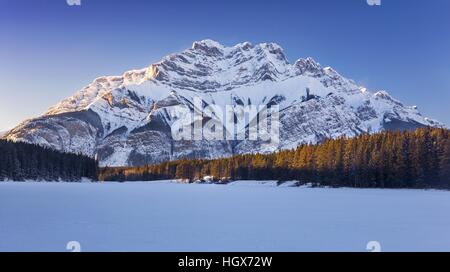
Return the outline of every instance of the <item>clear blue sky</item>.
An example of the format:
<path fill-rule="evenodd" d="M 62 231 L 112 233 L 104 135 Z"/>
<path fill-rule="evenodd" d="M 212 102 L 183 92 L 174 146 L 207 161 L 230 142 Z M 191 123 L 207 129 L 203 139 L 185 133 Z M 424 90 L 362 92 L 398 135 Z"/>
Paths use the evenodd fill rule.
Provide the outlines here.
<path fill-rule="evenodd" d="M 386 89 L 395 97 L 407 104 L 418 105 L 423 113 L 450 125 L 450 0 L 382 0 L 380 7 L 367 6 L 366 0 L 297 0 L 293 1 L 231 0 L 178 1 L 172 0 L 157 1 L 149 0 L 82 0 L 82 6 L 68 6 L 65 0 L 0 0 L 0 131 L 12 127 L 24 119 L 43 113 L 47 108 L 78 90 L 100 75 L 119 75 L 126 70 L 145 67 L 167 54 L 190 47 L 193 41 L 210 38 L 229 46 L 244 41 L 255 43 L 269 41 L 277 42 L 283 47 L 291 62 L 301 57 L 311 56 L 324 65 L 333 67 L 342 74 L 373 90 Z"/>

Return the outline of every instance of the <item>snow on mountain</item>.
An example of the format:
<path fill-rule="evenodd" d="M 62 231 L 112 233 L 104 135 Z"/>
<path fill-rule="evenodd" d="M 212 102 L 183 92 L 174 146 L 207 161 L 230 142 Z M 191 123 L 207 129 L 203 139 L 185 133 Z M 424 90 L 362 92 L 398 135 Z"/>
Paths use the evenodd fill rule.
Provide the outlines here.
<path fill-rule="evenodd" d="M 278 149 L 292 148 L 302 143 L 315 143 L 329 137 L 354 136 L 366 132 L 375 132 L 386 129 L 411 129 L 423 126 L 444 126 L 439 122 L 422 116 L 416 107 L 409 107 L 394 99 L 385 91 L 371 92 L 342 76 L 330 67 L 323 67 L 312 58 L 300 59 L 292 64 L 287 59 L 282 48 L 274 43 L 263 43 L 256 45 L 247 42 L 228 47 L 211 40 L 193 42 L 192 48 L 164 57 L 161 61 L 143 69 L 129 71 L 120 76 L 100 77 L 74 95 L 58 103 L 41 116 L 24 122 L 4 136 L 8 139 L 35 143 L 65 151 L 97 156 L 103 166 L 139 165 L 183 158 L 214 158 L 242 153 L 274 151 Z M 179 106 L 187 107 L 193 112 L 198 110 L 194 105 L 194 97 L 200 97 L 205 105 L 223 108 L 227 105 L 280 105 L 280 146 L 268 148 L 262 141 L 207 141 L 175 141 L 171 134 L 171 125 L 180 117 Z M 224 122 L 221 117 L 206 116 Z"/>

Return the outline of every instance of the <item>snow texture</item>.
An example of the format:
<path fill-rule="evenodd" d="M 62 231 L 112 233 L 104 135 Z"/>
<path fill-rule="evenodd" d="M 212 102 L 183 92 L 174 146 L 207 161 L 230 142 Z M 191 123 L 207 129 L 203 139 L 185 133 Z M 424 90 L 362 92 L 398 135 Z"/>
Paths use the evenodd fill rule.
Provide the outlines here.
<path fill-rule="evenodd" d="M 223 185 L 180 184 L 164 181 L 141 183 L 0 183 L 0 251 L 65 251 L 68 241 L 78 241 L 83 251 L 365 251 L 368 241 L 379 241 L 382 251 L 450 251 L 450 218 L 448 214 L 450 207 L 450 191 L 322 189 L 289 187 L 292 183 L 277 187 L 275 182 L 239 182 Z"/>

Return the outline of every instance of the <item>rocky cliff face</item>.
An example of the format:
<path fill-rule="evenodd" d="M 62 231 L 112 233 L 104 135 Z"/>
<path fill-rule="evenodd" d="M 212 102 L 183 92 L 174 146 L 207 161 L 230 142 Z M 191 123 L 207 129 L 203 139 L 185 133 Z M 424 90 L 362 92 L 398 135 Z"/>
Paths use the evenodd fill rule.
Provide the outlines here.
<path fill-rule="evenodd" d="M 16 141 L 23 141 L 39 144 L 60 150 L 97 156 L 103 166 L 139 165 L 183 158 L 214 158 L 252 152 L 267 152 L 294 147 L 302 143 L 315 143 L 329 137 L 352 136 L 367 132 L 375 132 L 386 129 L 411 129 L 422 126 L 444 126 L 438 122 L 422 116 L 416 107 L 409 107 L 392 98 L 386 91 L 370 92 L 328 67 L 323 67 L 311 58 L 301 59 L 292 64 L 288 62 L 282 48 L 273 42 L 254 45 L 247 42 L 229 48 L 209 39 L 193 43 L 192 48 L 168 56 L 144 69 L 129 71 L 120 76 L 98 78 L 77 93 L 54 106 L 41 116 L 24 122 L 6 134 L 4 138 Z M 236 107 L 252 105 L 278 105 L 280 110 L 280 145 L 268 145 L 262 141 L 238 140 L 188 140 L 176 141 L 171 132 L 172 124 L 183 117 L 179 107 L 188 108 L 192 113 L 200 110 L 193 100 L 200 97 L 204 106 L 223 108 L 228 104 Z M 208 119 L 217 119 L 218 123 L 224 122 L 223 117 L 204 115 L 202 122 Z"/>

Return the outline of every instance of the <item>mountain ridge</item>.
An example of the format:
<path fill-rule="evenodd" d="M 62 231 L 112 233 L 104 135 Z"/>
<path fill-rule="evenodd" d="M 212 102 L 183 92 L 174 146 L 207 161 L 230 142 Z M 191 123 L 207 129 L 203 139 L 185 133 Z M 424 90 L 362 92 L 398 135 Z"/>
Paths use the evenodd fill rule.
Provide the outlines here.
<path fill-rule="evenodd" d="M 281 46 L 275 43 L 262 43 L 254 45 L 247 42 L 228 47 L 212 40 L 195 41 L 191 48 L 165 57 L 160 61 L 142 69 L 128 71 L 119 76 L 99 77 L 75 94 L 52 107 L 41 116 L 25 121 L 5 135 L 5 139 L 41 144 L 55 149 L 83 154 L 98 158 L 103 166 L 133 166 L 183 158 L 214 158 L 236 154 L 273 151 L 292 148 L 302 143 L 317 143 L 326 138 L 334 138 L 344 135 L 351 136 L 388 129 L 412 129 L 423 126 L 444 127 L 440 122 L 422 116 L 416 107 L 407 107 L 384 91 L 372 92 L 341 75 L 331 67 L 323 67 L 311 57 L 300 59 L 291 64 L 287 59 Z M 192 108 L 194 97 L 199 97 L 208 105 L 222 108 L 228 105 L 280 105 L 280 146 L 275 148 L 260 141 L 174 141 L 169 130 L 180 113 L 177 107 L 184 106 Z M 221 123 L 225 120 L 217 117 Z"/>

